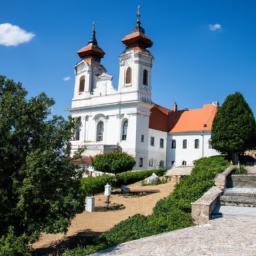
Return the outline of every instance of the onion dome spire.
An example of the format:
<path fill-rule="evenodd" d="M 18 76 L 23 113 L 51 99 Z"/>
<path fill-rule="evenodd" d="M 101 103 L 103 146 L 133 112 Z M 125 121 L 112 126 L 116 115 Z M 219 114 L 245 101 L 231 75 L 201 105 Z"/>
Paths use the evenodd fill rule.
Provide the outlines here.
<path fill-rule="evenodd" d="M 138 5 L 136 15 L 137 19 L 136 20 L 136 25 L 132 32 L 124 37 L 122 40 L 123 43 L 129 48 L 144 50 L 147 48 L 151 47 L 153 45 L 153 41 L 148 37 L 145 34 L 145 30 L 141 25 L 141 18 L 140 5 Z"/>
<path fill-rule="evenodd" d="M 105 53 L 98 45 L 98 43 L 96 37 L 96 29 L 95 22 L 93 22 L 92 27 L 92 36 L 87 45 L 79 50 L 77 53 L 78 54 L 80 58 L 87 60 L 93 60 L 97 62 L 100 62 L 101 58 L 103 58 L 105 54 Z"/>

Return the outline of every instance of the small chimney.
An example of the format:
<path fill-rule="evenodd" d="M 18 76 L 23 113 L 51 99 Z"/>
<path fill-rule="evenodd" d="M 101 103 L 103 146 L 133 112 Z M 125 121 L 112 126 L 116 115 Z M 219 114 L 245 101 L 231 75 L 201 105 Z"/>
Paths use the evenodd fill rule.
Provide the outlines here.
<path fill-rule="evenodd" d="M 172 110 L 175 112 L 178 110 L 178 106 L 176 102 L 173 104 Z"/>

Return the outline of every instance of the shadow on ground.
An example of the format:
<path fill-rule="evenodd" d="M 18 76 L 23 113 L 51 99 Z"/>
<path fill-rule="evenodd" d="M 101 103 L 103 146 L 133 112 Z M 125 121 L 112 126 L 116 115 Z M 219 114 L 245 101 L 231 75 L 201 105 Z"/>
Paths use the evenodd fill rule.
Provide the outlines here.
<path fill-rule="evenodd" d="M 80 232 L 72 236 L 69 236 L 65 239 L 61 241 L 46 247 L 35 249 L 32 253 L 33 256 L 58 256 L 62 253 L 67 249 L 72 249 L 80 245 L 81 245 L 85 246 L 86 244 L 91 242 L 94 238 L 100 234 L 99 232 L 94 232 L 90 230 L 86 230 L 82 232 Z"/>

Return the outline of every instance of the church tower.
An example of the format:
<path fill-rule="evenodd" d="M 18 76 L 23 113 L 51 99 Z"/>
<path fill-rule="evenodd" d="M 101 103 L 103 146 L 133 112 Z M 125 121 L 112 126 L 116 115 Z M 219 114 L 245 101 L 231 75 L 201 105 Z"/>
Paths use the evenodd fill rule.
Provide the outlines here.
<path fill-rule="evenodd" d="M 106 72 L 105 68 L 100 64 L 101 59 L 103 58 L 105 54 L 103 50 L 99 47 L 97 42 L 96 35 L 95 24 L 93 24 L 92 35 L 91 39 L 86 46 L 80 49 L 77 53 L 81 60 L 75 67 L 75 78 L 74 95 L 74 99 L 82 99 L 90 97 L 94 91 L 96 86 L 97 78 L 101 75 Z"/>
<path fill-rule="evenodd" d="M 120 64 L 119 79 L 118 92 L 123 93 L 136 92 L 136 98 L 141 101 L 151 103 L 151 72 L 153 57 L 149 50 L 146 48 L 150 48 L 153 44 L 152 40 L 147 36 L 145 34 L 145 29 L 141 26 L 140 15 L 140 8 L 138 5 L 137 15 L 136 13 L 137 19 L 136 25 L 132 32 L 124 37 L 122 41 L 126 47 L 125 51 L 120 55 Z"/>

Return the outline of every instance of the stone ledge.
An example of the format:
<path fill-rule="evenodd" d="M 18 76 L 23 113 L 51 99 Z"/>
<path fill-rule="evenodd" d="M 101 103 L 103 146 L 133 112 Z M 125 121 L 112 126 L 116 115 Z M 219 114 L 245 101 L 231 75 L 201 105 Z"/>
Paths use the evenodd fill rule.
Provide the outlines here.
<path fill-rule="evenodd" d="M 231 174 L 235 167 L 235 166 L 232 165 L 230 166 L 229 167 L 225 169 L 225 171 L 221 173 L 216 175 L 214 182 L 215 182 L 215 186 L 222 190 L 222 192 L 225 190 L 227 181 L 227 177 Z"/>
<path fill-rule="evenodd" d="M 192 219 L 194 224 L 198 224 L 199 225 L 204 224 L 208 222 L 211 216 L 211 214 L 214 209 L 216 203 L 218 199 L 222 192 L 223 191 L 219 188 L 215 186 L 214 186 L 211 188 L 206 192 L 205 192 L 203 196 L 196 201 L 192 203 Z"/>

